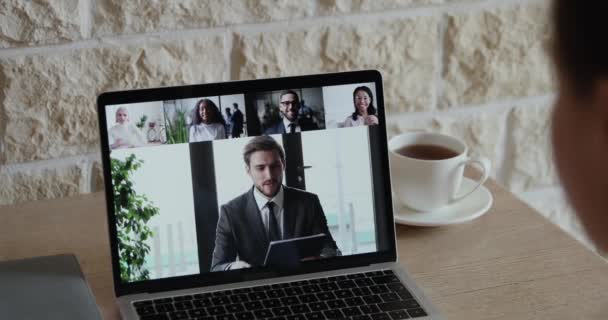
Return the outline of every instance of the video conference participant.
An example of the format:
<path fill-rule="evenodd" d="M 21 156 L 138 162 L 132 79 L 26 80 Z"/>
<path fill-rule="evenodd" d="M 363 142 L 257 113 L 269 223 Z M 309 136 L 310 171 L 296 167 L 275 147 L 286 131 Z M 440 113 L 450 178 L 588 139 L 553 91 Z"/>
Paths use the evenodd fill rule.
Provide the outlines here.
<path fill-rule="evenodd" d="M 116 111 L 115 118 L 116 124 L 109 129 L 110 147 L 111 149 L 128 148 L 143 146 L 146 142 L 143 136 L 136 126 L 130 123 L 127 109 L 124 107 L 119 107 Z"/>
<path fill-rule="evenodd" d="M 361 86 L 354 89 L 353 96 L 354 112 L 345 119 L 343 123 L 343 127 L 348 127 L 368 125 L 378 125 L 378 119 L 376 115 L 376 110 L 374 106 L 373 95 L 371 89 L 366 86 Z"/>
<path fill-rule="evenodd" d="M 193 125 L 189 128 L 189 142 L 194 142 L 207 141 L 226 138 L 225 125 L 224 119 L 214 102 L 208 99 L 202 99 L 197 102 L 196 107 Z"/>
<path fill-rule="evenodd" d="M 322 233 L 327 235 L 326 241 L 318 257 L 322 258 L 335 256 L 341 254 L 328 229 L 326 218 L 317 195 L 304 191 L 282 185 L 283 175 L 286 163 L 284 150 L 271 136 L 259 136 L 254 138 L 244 147 L 243 156 L 247 172 L 253 183 L 253 188 L 222 206 L 217 228 L 211 267 L 212 271 L 219 271 L 244 268 L 263 265 L 268 246 L 271 241 L 314 235 Z"/>
<path fill-rule="evenodd" d="M 244 118 L 243 114 L 239 109 L 239 107 L 237 103 L 233 103 L 234 112 L 231 118 L 231 124 L 232 124 L 231 128 L 231 132 L 232 138 L 237 138 L 241 136 L 242 133 L 243 135 L 244 129 Z"/>
<path fill-rule="evenodd" d="M 226 108 L 225 109 L 224 119 L 225 125 L 225 131 L 226 135 L 230 134 L 232 132 L 231 129 L 233 125 L 232 121 L 232 117 L 233 115 L 230 108 L 228 107 Z"/>
<path fill-rule="evenodd" d="M 266 129 L 265 134 L 277 134 L 292 133 L 319 129 L 317 124 L 305 118 L 299 118 L 300 101 L 297 93 L 291 90 L 287 90 L 280 94 L 279 103 L 280 104 L 279 109 L 283 117 L 281 121 L 279 121 Z"/>

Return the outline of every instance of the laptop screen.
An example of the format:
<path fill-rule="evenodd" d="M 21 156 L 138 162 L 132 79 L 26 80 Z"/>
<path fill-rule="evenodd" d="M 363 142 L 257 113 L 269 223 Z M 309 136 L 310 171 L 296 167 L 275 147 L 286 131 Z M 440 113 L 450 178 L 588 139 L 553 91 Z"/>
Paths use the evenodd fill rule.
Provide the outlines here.
<path fill-rule="evenodd" d="M 120 281 L 124 283 L 226 272 L 266 269 L 299 269 L 309 264 L 390 250 L 394 229 L 386 227 L 386 212 L 385 194 L 376 194 L 383 190 L 379 162 L 384 161 L 375 145 L 385 140 L 381 93 L 375 81 L 313 87 L 288 87 L 270 90 L 248 90 L 224 94 L 131 103 L 108 104 L 104 106 L 107 141 L 104 145 L 109 156 L 109 178 L 115 238 Z"/>

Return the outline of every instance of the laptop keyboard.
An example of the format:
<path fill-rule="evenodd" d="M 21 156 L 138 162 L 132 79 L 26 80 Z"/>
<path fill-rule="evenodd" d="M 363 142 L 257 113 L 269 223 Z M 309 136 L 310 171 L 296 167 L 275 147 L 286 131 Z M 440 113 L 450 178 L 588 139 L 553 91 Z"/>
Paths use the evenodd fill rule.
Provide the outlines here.
<path fill-rule="evenodd" d="M 415 318 L 426 316 L 426 312 L 391 270 L 383 270 L 364 273 L 360 273 L 244 288 L 133 302 L 133 304 L 141 320 L 190 319 L 219 320 L 280 319 L 291 320 L 352 319 L 368 319 L 391 320 Z"/>

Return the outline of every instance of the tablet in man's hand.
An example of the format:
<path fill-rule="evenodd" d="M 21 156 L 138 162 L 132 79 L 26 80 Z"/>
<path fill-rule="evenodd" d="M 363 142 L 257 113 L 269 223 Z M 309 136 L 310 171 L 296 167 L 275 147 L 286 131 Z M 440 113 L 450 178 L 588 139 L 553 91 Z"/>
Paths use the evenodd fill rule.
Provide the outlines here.
<path fill-rule="evenodd" d="M 322 233 L 315 235 L 271 242 L 266 255 L 264 266 L 280 268 L 290 268 L 297 267 L 301 264 L 302 260 L 320 256 L 323 245 L 326 240 L 326 234 Z"/>

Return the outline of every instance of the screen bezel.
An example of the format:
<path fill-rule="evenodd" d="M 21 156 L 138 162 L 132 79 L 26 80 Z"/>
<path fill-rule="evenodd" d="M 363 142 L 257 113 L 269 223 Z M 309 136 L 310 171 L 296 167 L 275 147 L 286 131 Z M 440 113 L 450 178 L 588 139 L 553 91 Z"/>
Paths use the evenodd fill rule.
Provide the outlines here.
<path fill-rule="evenodd" d="M 396 261 L 396 247 L 387 143 L 386 122 L 381 74 L 375 70 L 346 72 L 227 82 L 109 92 L 100 94 L 97 100 L 103 169 L 108 217 L 108 227 L 110 239 L 113 277 L 115 292 L 117 297 L 129 294 L 158 292 L 224 284 L 284 276 L 366 266 L 372 264 Z M 370 136 L 370 152 L 380 167 L 373 170 L 382 174 L 373 176 L 375 202 L 379 202 L 384 209 L 376 214 L 382 216 L 387 232 L 387 250 L 370 253 L 338 257 L 308 262 L 296 270 L 269 270 L 265 268 L 256 268 L 165 278 L 127 283 L 121 281 L 120 276 L 117 235 L 113 194 L 110 170 L 110 156 L 106 123 L 106 106 L 110 105 L 182 99 L 211 96 L 216 96 L 254 92 L 261 92 L 294 88 L 308 88 L 374 82 L 376 87 L 376 102 L 379 121 L 374 142 Z"/>

